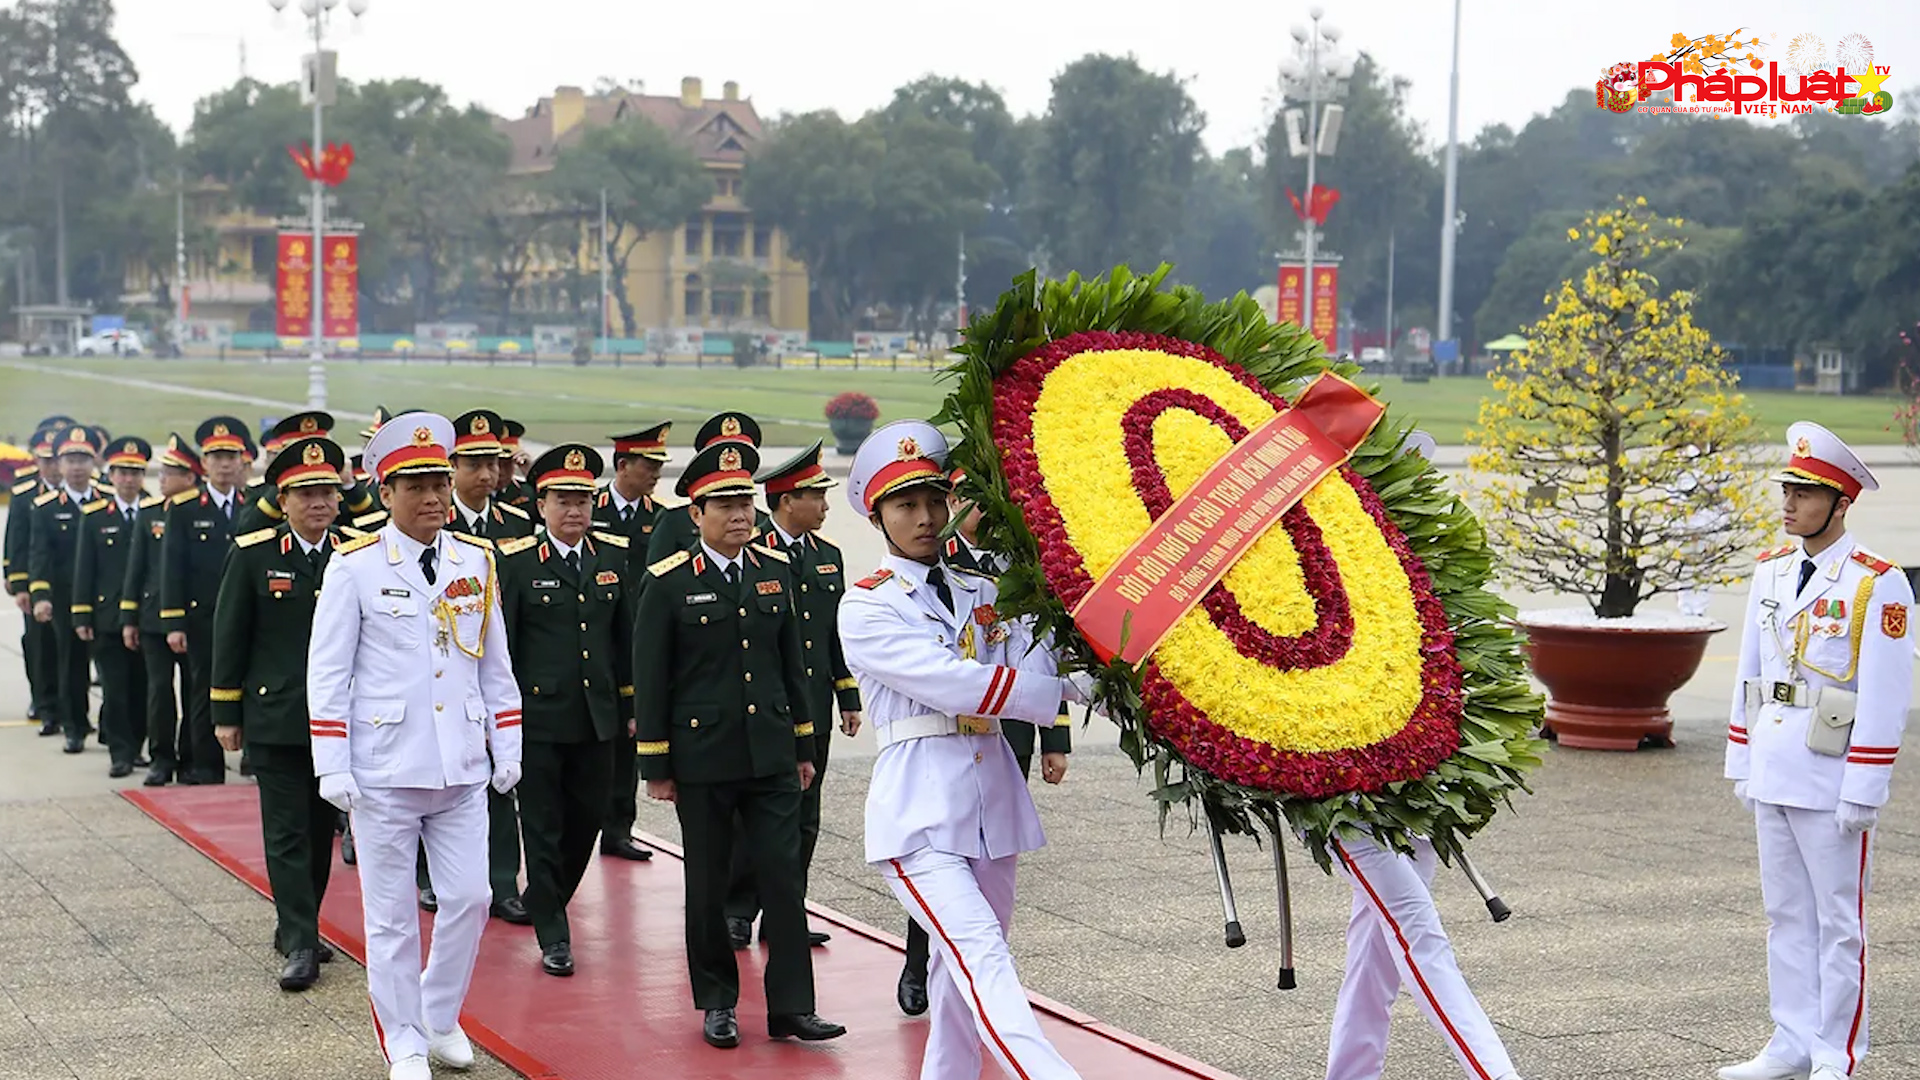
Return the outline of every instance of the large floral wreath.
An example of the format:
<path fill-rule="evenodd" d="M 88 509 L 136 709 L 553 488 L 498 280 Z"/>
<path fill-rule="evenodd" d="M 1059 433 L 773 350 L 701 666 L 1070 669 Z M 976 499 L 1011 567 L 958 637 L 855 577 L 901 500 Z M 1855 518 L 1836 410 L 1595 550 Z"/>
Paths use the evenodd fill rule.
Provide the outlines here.
<path fill-rule="evenodd" d="M 1265 532 L 1135 666 L 1103 655 L 1076 630 L 1071 611 L 1167 509 L 1255 427 L 1272 419 L 1315 375 L 1359 373 L 1329 363 L 1312 337 L 1293 325 L 1273 325 L 1247 296 L 1211 305 L 1190 287 L 1163 291 L 1164 267 L 1151 275 L 1040 283 L 1030 272 L 969 328 L 940 418 L 963 433 L 953 459 L 966 473 L 961 492 L 981 506 L 986 546 L 1015 554 L 999 592 L 1003 614 L 1032 617 L 1074 663 L 1100 672 L 1098 702 L 1122 729 L 1122 745 L 1142 769 L 1153 766 L 1161 808 L 1199 800 L 1229 831 L 1253 831 L 1253 817 L 1274 828 L 1283 814 L 1325 868 L 1327 841 L 1341 831 L 1366 833 L 1405 851 L 1414 835 L 1430 838 L 1445 858 L 1488 822 L 1539 761 L 1540 698 L 1530 690 L 1509 606 L 1484 589 L 1492 563 L 1479 523 L 1419 455 L 1400 452 L 1407 429 L 1388 419 Z"/>

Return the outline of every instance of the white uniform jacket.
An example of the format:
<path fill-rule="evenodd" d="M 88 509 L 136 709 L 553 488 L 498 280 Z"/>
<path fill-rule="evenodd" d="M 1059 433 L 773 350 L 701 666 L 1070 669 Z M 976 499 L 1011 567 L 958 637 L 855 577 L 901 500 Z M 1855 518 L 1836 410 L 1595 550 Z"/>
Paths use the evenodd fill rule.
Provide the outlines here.
<path fill-rule="evenodd" d="M 316 776 L 350 771 L 361 787 L 436 789 L 485 782 L 490 778 L 489 743 L 496 763 L 522 760 L 521 695 L 511 667 L 491 552 L 474 541 L 441 532 L 435 585 L 429 585 L 416 559 L 403 553 L 417 548 L 390 524 L 378 532 L 342 545 L 329 563 L 316 609 L 308 660 L 308 697 Z"/>
<path fill-rule="evenodd" d="M 1764 553 L 1756 567 L 1742 630 L 1741 654 L 1731 710 L 1725 766 L 1727 779 L 1748 781 L 1747 795 L 1760 803 L 1814 810 L 1834 810 L 1839 800 L 1876 808 L 1888 801 L 1891 769 L 1900 745 L 1910 698 L 1914 655 L 1908 623 L 1914 596 L 1901 569 L 1857 547 L 1847 534 L 1814 559 L 1815 570 L 1804 591 L 1798 591 L 1799 567 L 1804 558 L 1799 544 Z M 1815 711 L 1812 701 L 1795 705 L 1774 700 L 1774 684 L 1790 684 L 1803 680 L 1810 690 L 1828 687 L 1857 692 L 1857 712 L 1845 757 L 1816 753 L 1808 748 L 1808 733 Z M 1791 664 L 1797 642 L 1801 643 L 1800 663 Z M 1756 692 L 1748 692 L 1749 680 L 1758 680 Z"/>
<path fill-rule="evenodd" d="M 1033 646 L 1029 629 L 994 614 L 994 580 L 947 566 L 945 573 L 958 614 L 947 611 L 926 579 L 926 565 L 889 555 L 879 570 L 847 590 L 839 607 L 839 630 L 848 667 L 859 683 L 866 720 L 881 738 L 892 721 L 928 714 L 1021 719 L 1044 727 L 1053 725 L 1064 690 L 1051 651 Z M 1043 847 L 1045 839 L 1025 781 L 1005 737 L 997 734 L 923 737 L 883 746 L 875 764 L 866 807 L 865 844 L 868 862 L 881 862 L 926 848 L 970 858 L 999 858 Z"/>

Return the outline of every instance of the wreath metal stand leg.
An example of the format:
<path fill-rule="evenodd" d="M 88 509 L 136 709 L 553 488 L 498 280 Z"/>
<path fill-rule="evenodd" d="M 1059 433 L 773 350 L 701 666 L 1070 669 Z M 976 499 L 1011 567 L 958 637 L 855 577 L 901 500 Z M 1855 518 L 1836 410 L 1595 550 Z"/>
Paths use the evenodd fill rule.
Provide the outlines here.
<path fill-rule="evenodd" d="M 1498 924 L 1507 920 L 1513 915 L 1510 907 L 1505 903 L 1476 868 L 1463 849 L 1456 855 L 1459 865 L 1483 900 L 1493 921 Z"/>
<path fill-rule="evenodd" d="M 1293 923 L 1288 868 L 1283 837 L 1285 833 L 1274 818 L 1262 815 L 1270 836 L 1276 884 L 1280 929 L 1281 961 L 1277 981 L 1277 989 L 1290 990 L 1296 987 Z"/>
<path fill-rule="evenodd" d="M 1222 828 L 1213 806 L 1209 802 L 1206 806 L 1209 829 L 1210 852 L 1219 887 L 1224 920 L 1224 935 L 1226 947 L 1233 949 L 1241 948 L 1246 942 L 1246 937 L 1238 916 L 1231 882 L 1223 849 Z"/>

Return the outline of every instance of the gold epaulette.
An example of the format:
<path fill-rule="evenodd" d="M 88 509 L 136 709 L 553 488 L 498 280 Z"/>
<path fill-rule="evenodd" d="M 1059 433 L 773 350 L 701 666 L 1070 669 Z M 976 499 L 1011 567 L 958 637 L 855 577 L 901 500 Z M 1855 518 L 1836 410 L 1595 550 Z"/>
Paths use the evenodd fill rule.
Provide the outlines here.
<path fill-rule="evenodd" d="M 537 536 L 526 536 L 502 541 L 496 546 L 501 555 L 515 555 L 532 547 L 539 541 Z"/>
<path fill-rule="evenodd" d="M 630 542 L 628 537 L 604 531 L 594 530 L 591 534 L 594 538 L 612 546 L 623 549 L 629 548 Z"/>
<path fill-rule="evenodd" d="M 491 540 L 455 530 L 447 530 L 450 535 L 459 540 L 491 552 L 495 546 Z"/>
<path fill-rule="evenodd" d="M 989 581 L 997 580 L 993 575 L 987 574 L 975 568 L 965 567 L 957 565 L 948 564 L 947 568 L 950 572 L 963 574 Z"/>
<path fill-rule="evenodd" d="M 270 518 L 276 521 L 281 520 L 284 514 L 277 504 L 263 495 L 256 500 L 255 506 Z"/>
<path fill-rule="evenodd" d="M 59 498 L 61 493 L 56 490 L 43 493 L 34 500 L 33 505 L 36 507 L 42 506 Z"/>
<path fill-rule="evenodd" d="M 170 501 L 170 505 L 180 505 L 197 500 L 201 497 L 201 492 L 196 489 L 189 489 L 178 494 L 172 497 Z"/>
<path fill-rule="evenodd" d="M 830 547 L 837 551 L 841 550 L 840 545 L 835 541 L 821 532 L 816 531 L 812 534 L 812 538 L 820 544 Z"/>
<path fill-rule="evenodd" d="M 376 529 L 388 519 L 388 512 L 384 510 L 379 510 L 354 518 L 351 523 L 357 528 L 366 529 Z"/>
<path fill-rule="evenodd" d="M 666 497 L 655 496 L 654 501 L 661 509 L 679 509 L 690 505 L 690 501 L 669 501 Z"/>
<path fill-rule="evenodd" d="M 1778 548 L 1762 552 L 1757 558 L 1757 562 L 1764 563 L 1788 554 L 1796 550 L 1796 546 L 1791 544 Z"/>
<path fill-rule="evenodd" d="M 269 527 L 235 538 L 235 547 L 244 548 L 250 547 L 272 539 L 278 529 L 274 527 Z"/>
<path fill-rule="evenodd" d="M 507 502 L 496 500 L 495 505 L 498 508 L 523 519 L 530 519 L 530 516 L 526 510 Z"/>
<path fill-rule="evenodd" d="M 789 555 L 785 552 L 770 546 L 764 546 L 759 549 L 760 553 L 776 560 L 784 564 L 788 564 L 791 560 Z"/>
<path fill-rule="evenodd" d="M 340 545 L 336 550 L 336 555 L 344 555 L 376 545 L 380 534 L 376 533 L 368 533 L 355 537 Z"/>
<path fill-rule="evenodd" d="M 339 526 L 335 528 L 340 538 L 355 540 L 372 535 L 351 527 L 343 526 Z"/>
<path fill-rule="evenodd" d="M 85 504 L 82 508 L 82 512 L 83 516 L 92 514 L 98 511 L 106 508 L 112 504 L 111 499 L 99 499 Z"/>
<path fill-rule="evenodd" d="M 651 575 L 657 577 L 662 577 L 673 570 L 691 559 L 690 552 L 682 550 L 650 565 L 647 569 Z"/>
<path fill-rule="evenodd" d="M 142 509 L 150 508 L 161 505 L 167 501 L 166 497 L 162 495 L 155 495 L 142 499 L 137 506 Z"/>
<path fill-rule="evenodd" d="M 32 491 L 38 484 L 38 477 L 29 477 L 13 484 L 10 492 L 14 495 L 25 495 Z"/>
<path fill-rule="evenodd" d="M 1851 555 L 1851 560 L 1869 569 L 1876 577 L 1896 568 L 1895 564 L 1880 558 L 1857 548 Z"/>

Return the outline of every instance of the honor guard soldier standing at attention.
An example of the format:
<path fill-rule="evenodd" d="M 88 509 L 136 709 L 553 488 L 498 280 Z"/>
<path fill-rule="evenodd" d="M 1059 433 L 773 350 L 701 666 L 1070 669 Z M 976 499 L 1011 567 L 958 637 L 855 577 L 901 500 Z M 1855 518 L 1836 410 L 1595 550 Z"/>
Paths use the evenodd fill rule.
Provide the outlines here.
<path fill-rule="evenodd" d="M 24 616 L 22 653 L 30 694 L 28 717 L 40 720 L 42 737 L 61 734 L 60 722 L 50 704 L 53 694 L 54 638 L 51 624 L 39 622 L 33 617 L 29 567 L 33 501 L 59 485 L 58 466 L 53 454 L 53 439 L 60 430 L 78 423 L 70 417 L 56 416 L 41 420 L 28 444 L 36 465 L 31 476 L 16 480 L 11 490 L 11 505 L 4 536 L 4 557 L 7 590 Z"/>
<path fill-rule="evenodd" d="M 827 490 L 837 485 L 820 463 L 822 447 L 818 441 L 795 457 L 759 475 L 773 523 L 753 541 L 762 547 L 787 555 L 789 572 L 797 590 L 793 606 L 800 614 L 801 644 L 808 687 L 808 715 L 815 719 L 814 781 L 802 795 L 800 830 L 801 893 L 804 898 L 808 873 L 820 830 L 820 800 L 835 713 L 849 738 L 857 733 L 860 721 L 859 690 L 842 657 L 837 628 L 838 602 L 846 589 L 840 548 L 817 533 L 827 514 Z M 760 905 L 750 854 L 742 834 L 737 834 L 727 912 L 729 936 L 735 948 L 747 947 Z M 809 944 L 819 947 L 830 939 L 825 932 L 809 931 Z"/>
<path fill-rule="evenodd" d="M 209 697 L 214 606 L 242 497 L 240 487 L 254 450 L 244 423 L 231 417 L 213 417 L 199 426 L 195 435 L 206 476 L 205 487 L 175 496 L 169 504 L 162 548 L 162 623 L 170 649 L 187 657 L 189 673 L 185 722 L 193 764 L 184 782 L 212 784 L 225 783 L 225 761 L 214 735 Z"/>
<path fill-rule="evenodd" d="M 453 426 L 437 414 L 411 413 L 394 417 L 366 446 L 392 518 L 378 533 L 342 543 L 327 566 L 309 649 L 307 683 L 314 762 L 321 797 L 353 815 L 368 946 L 368 980 L 376 1027 L 392 1080 L 430 1080 L 429 1056 L 456 1069 L 473 1065 L 473 1049 L 457 1024 L 487 919 L 487 791 L 491 756 L 491 789 L 504 794 L 518 782 L 522 763 L 521 701 L 508 654 L 491 549 L 447 532 Z M 412 873 L 419 844 L 425 843 L 440 908 L 424 973 Z"/>
<path fill-rule="evenodd" d="M 171 434 L 160 456 L 160 494 L 142 500 L 137 513 L 133 545 L 128 560 L 121 604 L 121 633 L 129 648 L 137 648 L 144 669 L 146 738 L 152 763 L 143 785 L 162 786 L 190 770 L 191 752 L 186 729 L 181 723 L 190 694 L 190 672 L 185 657 L 170 649 L 160 615 L 164 538 L 171 499 L 185 492 L 197 490 L 202 467 L 196 451 L 177 433 Z"/>
<path fill-rule="evenodd" d="M 613 436 L 613 476 L 594 498 L 593 519 L 596 527 L 621 536 L 628 540 L 626 586 L 636 597 L 645 575 L 646 555 L 662 506 L 652 497 L 668 454 L 665 441 L 672 422 L 663 422 L 630 434 Z M 636 808 L 638 778 L 631 737 L 617 737 L 612 759 L 612 778 L 600 845 L 600 854 L 640 862 L 651 858 L 652 852 L 632 839 Z"/>
<path fill-rule="evenodd" d="M 1066 1080 L 1080 1076 L 1044 1036 L 1018 977 L 1006 939 L 1014 907 L 1017 856 L 1045 844 L 1037 813 L 998 721 L 1011 716 L 1044 726 L 1055 721 L 1061 699 L 1084 701 L 1090 680 L 1057 676 L 1050 650 L 1035 646 L 1025 625 L 998 618 L 994 580 L 943 565 L 940 536 L 949 520 L 944 435 L 924 421 L 900 421 L 871 433 L 853 459 L 847 498 L 886 538 L 888 553 L 879 569 L 854 584 L 841 604 L 840 636 L 880 747 L 865 808 L 866 853 L 910 915 L 929 932 L 935 950 L 929 971 L 931 1022 L 920 1080 L 978 1080 L 983 1043 L 1005 1074 L 1035 1080 Z"/>
<path fill-rule="evenodd" d="M 648 545 L 647 558 L 649 566 L 688 548 L 700 537 L 692 506 L 677 507 L 663 507 Z M 758 451 L 762 435 L 761 428 L 752 417 L 736 412 L 726 412 L 710 417 L 695 434 L 694 448 L 697 453 L 721 443 Z M 762 512 L 756 511 L 753 523 L 753 533 L 763 532 L 771 520 Z"/>
<path fill-rule="evenodd" d="M 1744 621 L 1737 682 L 1732 700 L 1725 771 L 1737 797 L 1756 817 L 1763 901 L 1768 917 L 1768 972 L 1774 1035 L 1754 1060 L 1720 1069 L 1721 1080 L 1837 1080 L 1851 1076 L 1868 1051 L 1866 896 L 1874 825 L 1886 801 L 1910 701 L 1914 657 L 1909 624 L 1914 595 L 1901 569 L 1861 547 L 1848 532 L 1846 514 L 1862 492 L 1879 490 L 1871 472 L 1839 438 L 1820 425 L 1801 421 L 1788 427 L 1789 464 L 1771 479 L 1783 484 L 1783 525 L 1795 542 L 1763 554 L 1755 571 Z"/>
<path fill-rule="evenodd" d="M 340 447 L 324 437 L 285 442 L 267 468 L 282 524 L 239 536 L 225 569 L 215 608 L 211 700 L 217 737 L 224 751 L 250 750 L 258 788 L 266 867 L 277 918 L 274 947 L 286 960 L 278 982 L 284 991 L 305 991 L 319 979 L 319 964 L 332 958 L 332 951 L 320 941 L 317 919 L 330 874 L 337 810 L 321 797 L 315 776 L 306 682 L 309 636 L 326 566 L 341 537 L 334 529 L 346 458 Z"/>
<path fill-rule="evenodd" d="M 53 701 L 65 740 L 64 751 L 70 754 L 83 752 L 86 735 L 94 729 L 89 719 L 91 671 L 88 643 L 77 634 L 73 587 L 83 508 L 95 500 L 92 477 L 101 447 L 92 428 L 72 426 L 59 431 L 53 444 L 60 477 L 58 485 L 33 501 L 29 563 L 33 618 L 54 628 L 54 646 L 51 667 L 55 682 Z"/>
<path fill-rule="evenodd" d="M 698 536 L 688 548 L 654 564 L 639 595 L 634 665 L 640 770 L 651 798 L 675 803 L 685 850 L 687 955 L 695 1007 L 705 1012 L 703 1038 L 717 1048 L 738 1046 L 739 969 L 726 933 L 725 904 L 736 837 L 749 845 L 765 911 L 762 934 L 769 948 L 764 977 L 769 1037 L 824 1041 L 846 1032 L 815 1014 L 815 993 L 799 862 L 801 797 L 814 778 L 814 732 L 793 585 L 784 557 L 752 546 L 755 452 L 752 446 L 723 440 L 698 453 L 679 481 L 676 492 L 691 499 Z M 737 835 L 736 813 L 745 823 Z"/>
<path fill-rule="evenodd" d="M 146 736 L 146 676 L 137 638 L 129 645 L 121 631 L 121 606 L 131 555 L 138 540 L 138 518 L 152 445 L 137 437 L 114 439 L 107 449 L 105 463 L 114 494 L 91 502 L 83 510 L 74 579 L 72 607 L 75 633 L 89 645 L 102 685 L 100 727 L 110 752 L 110 778 L 130 776 L 135 767 L 151 764 L 138 755 Z"/>
<path fill-rule="evenodd" d="M 626 581 L 628 540 L 622 535 L 591 529 L 595 486 L 604 464 L 596 451 L 580 444 L 561 444 L 540 455 L 530 471 L 544 528 L 533 536 L 500 543 L 501 604 L 524 709 L 523 774 L 517 791 L 526 853 L 528 883 L 524 899 L 540 945 L 542 970 L 551 975 L 570 976 L 575 968 L 566 908 L 590 863 L 605 813 L 616 745 L 632 757 L 632 608 Z"/>

